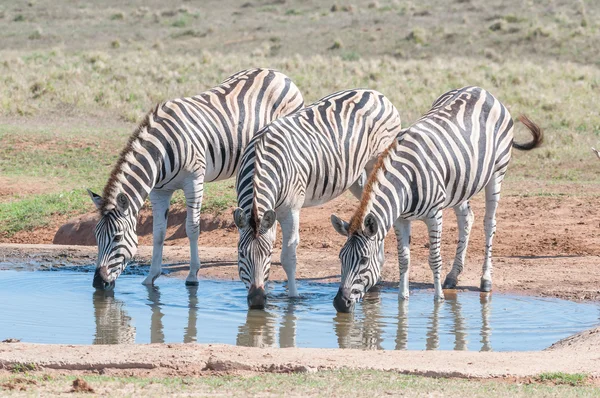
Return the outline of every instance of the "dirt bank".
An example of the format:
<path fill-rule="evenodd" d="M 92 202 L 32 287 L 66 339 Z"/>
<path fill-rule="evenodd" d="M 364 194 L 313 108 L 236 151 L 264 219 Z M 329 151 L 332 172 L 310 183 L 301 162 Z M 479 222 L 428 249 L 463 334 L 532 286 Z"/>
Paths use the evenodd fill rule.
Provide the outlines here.
<path fill-rule="evenodd" d="M 12 343 L 0 343 L 0 368 L 8 370 L 24 364 L 39 371 L 56 370 L 61 373 L 76 374 L 87 372 L 118 375 L 159 376 L 169 375 L 186 376 L 201 375 L 207 372 L 312 372 L 320 370 L 345 368 L 387 370 L 410 374 L 444 377 L 482 378 L 515 376 L 525 377 L 547 372 L 586 373 L 596 377 L 600 376 L 600 329 L 594 329 L 544 351 L 538 352 L 501 352 L 421 351 L 370 351 L 354 350 L 285 348 L 287 349 L 255 348 L 219 345 L 179 344 L 123 345 L 117 347 L 95 346 L 51 345 Z"/>

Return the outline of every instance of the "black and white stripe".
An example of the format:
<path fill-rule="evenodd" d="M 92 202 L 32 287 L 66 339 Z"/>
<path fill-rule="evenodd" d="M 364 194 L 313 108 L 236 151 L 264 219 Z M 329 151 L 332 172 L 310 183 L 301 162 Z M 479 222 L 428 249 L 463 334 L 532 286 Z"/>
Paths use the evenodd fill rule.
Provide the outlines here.
<path fill-rule="evenodd" d="M 239 229 L 238 258 L 239 275 L 249 290 L 249 302 L 252 307 L 262 307 L 264 303 L 264 285 L 269 276 L 273 243 L 275 238 L 274 221 L 280 222 L 283 236 L 281 262 L 287 274 L 289 296 L 298 295 L 295 282 L 296 248 L 299 242 L 299 214 L 301 208 L 322 204 L 335 198 L 348 189 L 359 198 L 366 178 L 365 168 L 370 168 L 380 154 L 393 140 L 400 131 L 400 117 L 397 110 L 386 97 L 376 91 L 356 89 L 338 92 L 324 98 L 302 110 L 291 115 L 277 120 L 265 128 L 251 141 L 244 154 L 237 182 L 238 206 L 233 217 Z"/>
<path fill-rule="evenodd" d="M 107 288 L 112 284 L 136 252 L 137 245 L 136 222 L 138 213 L 148 195 L 152 203 L 154 248 L 150 273 L 143 283 L 151 285 L 161 272 L 162 249 L 165 238 L 168 210 L 174 190 L 183 189 L 187 206 L 186 232 L 190 241 L 191 262 L 186 284 L 197 284 L 197 273 L 200 267 L 197 242 L 204 183 L 233 177 L 239 167 L 242 152 L 252 137 L 263 127 L 279 117 L 292 113 L 303 107 L 303 99 L 298 89 L 288 77 L 279 72 L 268 69 L 251 69 L 234 74 L 217 87 L 192 97 L 175 99 L 160 104 L 148 115 L 131 137 L 115 166 L 102 196 L 89 192 L 102 217 L 96 229 L 99 250 L 96 276 L 94 286 Z"/>
<path fill-rule="evenodd" d="M 444 288 L 454 288 L 463 267 L 473 217 L 468 200 L 485 187 L 486 201 L 485 225 L 486 242 L 481 291 L 490 291 L 492 286 L 492 242 L 496 226 L 495 215 L 499 199 L 501 185 L 509 163 L 512 148 L 530 150 L 540 145 L 543 137 L 540 128 L 524 116 L 519 117 L 533 135 L 533 141 L 522 145 L 513 143 L 513 123 L 510 113 L 495 97 L 479 87 L 465 87 L 445 94 L 435 101 L 431 110 L 406 130 L 399 137 L 382 156 L 369 179 L 360 206 L 349 224 L 333 216 L 332 220 L 336 230 L 349 238 L 340 253 L 342 265 L 342 278 L 339 292 L 334 304 L 339 311 L 351 311 L 354 302 L 360 299 L 380 278 L 383 261 L 382 243 L 389 229 L 394 225 L 398 238 L 400 277 L 400 298 L 408 298 L 410 220 L 421 219 L 427 224 L 430 240 L 429 264 L 434 274 L 435 299 L 443 299 L 441 276 L 442 261 L 440 251 L 442 224 L 442 209 L 453 207 L 458 219 L 459 243 L 454 264 L 444 283 Z"/>

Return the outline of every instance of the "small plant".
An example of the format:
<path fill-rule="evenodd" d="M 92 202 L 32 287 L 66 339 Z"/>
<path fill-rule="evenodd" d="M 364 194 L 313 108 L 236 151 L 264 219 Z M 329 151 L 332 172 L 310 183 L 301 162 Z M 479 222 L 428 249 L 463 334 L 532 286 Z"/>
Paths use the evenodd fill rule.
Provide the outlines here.
<path fill-rule="evenodd" d="M 288 9 L 285 13 L 285 15 L 296 16 L 301 15 L 303 14 L 299 11 L 295 9 Z"/>
<path fill-rule="evenodd" d="M 507 27 L 507 23 L 506 20 L 502 19 L 494 22 L 489 26 L 489 30 L 494 31 L 505 31 Z"/>
<path fill-rule="evenodd" d="M 33 371 L 37 369 L 36 365 L 32 363 L 15 363 L 17 364 L 13 364 L 10 368 L 13 373 L 25 373 L 31 371 Z"/>
<path fill-rule="evenodd" d="M 181 17 L 176 20 L 172 22 L 171 26 L 176 27 L 184 27 L 186 26 L 188 22 L 186 17 Z"/>
<path fill-rule="evenodd" d="M 414 28 L 406 37 L 406 41 L 411 41 L 417 44 L 421 44 L 422 45 L 427 43 L 427 40 L 426 33 L 423 29 L 419 28 Z"/>
<path fill-rule="evenodd" d="M 360 59 L 360 54 L 357 52 L 353 51 L 349 51 L 342 54 L 341 57 L 344 61 L 356 61 Z"/>
<path fill-rule="evenodd" d="M 524 21 L 522 20 L 524 19 L 511 14 L 503 16 L 503 20 L 506 21 L 508 23 L 516 23 Z"/>
<path fill-rule="evenodd" d="M 42 38 L 42 33 L 41 28 L 38 27 L 28 36 L 29 40 L 38 40 Z"/>
<path fill-rule="evenodd" d="M 112 20 L 124 20 L 125 16 L 126 15 L 122 12 L 119 12 L 112 14 L 110 18 Z"/>
<path fill-rule="evenodd" d="M 576 386 L 585 384 L 588 378 L 588 375 L 581 373 L 576 373 L 572 374 L 560 372 L 551 372 L 547 373 L 543 373 L 537 376 L 536 380 L 540 382 L 550 382 L 548 383 L 567 385 Z"/>
<path fill-rule="evenodd" d="M 20 22 L 25 21 L 25 17 L 21 14 L 17 14 L 13 19 L 14 22 Z"/>
<path fill-rule="evenodd" d="M 336 40 L 335 40 L 333 44 L 327 49 L 331 50 L 335 50 L 340 49 L 344 46 L 343 45 L 340 39 Z"/>
<path fill-rule="evenodd" d="M 120 48 L 121 45 L 119 40 L 113 40 L 111 43 L 111 48 L 116 49 Z"/>

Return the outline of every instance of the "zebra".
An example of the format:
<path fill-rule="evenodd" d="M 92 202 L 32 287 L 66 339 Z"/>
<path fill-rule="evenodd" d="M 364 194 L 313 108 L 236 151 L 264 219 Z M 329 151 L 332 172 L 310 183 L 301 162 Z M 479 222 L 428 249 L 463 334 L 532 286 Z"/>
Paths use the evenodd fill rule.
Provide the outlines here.
<path fill-rule="evenodd" d="M 458 219 L 459 242 L 452 269 L 445 279 L 444 288 L 455 288 L 463 266 L 470 232 L 474 218 L 468 202 L 471 197 L 485 188 L 486 206 L 484 223 L 486 240 L 484 262 L 480 290 L 488 293 L 492 287 L 492 243 L 496 227 L 495 215 L 498 204 L 501 186 L 511 155 L 511 149 L 530 150 L 539 146 L 543 140 L 542 130 L 523 114 L 519 118 L 533 136 L 532 141 L 522 144 L 513 143 L 513 123 L 510 113 L 496 98 L 482 88 L 472 86 L 449 91 L 437 99 L 427 113 L 405 130 L 380 157 L 365 187 L 360 205 L 348 223 L 333 215 L 331 219 L 334 229 L 348 239 L 340 251 L 341 267 L 341 283 L 333 305 L 339 312 L 351 312 L 355 303 L 379 280 L 384 257 L 380 246 L 392 225 L 398 237 L 398 251 L 400 275 L 399 299 L 407 299 L 409 295 L 408 282 L 409 265 L 410 221 L 420 219 L 426 223 L 429 233 L 429 265 L 433 272 L 435 300 L 444 299 L 440 278 L 442 263 L 440 252 L 442 224 L 442 209 L 452 207 Z"/>
<path fill-rule="evenodd" d="M 256 135 L 247 147 L 243 156 L 236 184 L 239 207 L 234 212 L 234 221 L 239 230 L 238 253 L 238 269 L 240 278 L 248 290 L 248 303 L 251 308 L 264 308 L 266 297 L 264 286 L 269 276 L 273 244 L 276 232 L 275 221 L 280 223 L 283 236 L 281 262 L 288 278 L 288 295 L 295 298 L 298 294 L 295 280 L 296 260 L 296 251 L 299 241 L 299 217 L 301 208 L 323 204 L 337 197 L 348 189 L 359 199 L 366 179 L 365 169 L 369 169 L 383 150 L 387 148 L 401 129 L 400 115 L 391 102 L 381 93 L 364 89 L 354 89 L 334 93 L 291 115 L 276 120 Z"/>
<path fill-rule="evenodd" d="M 277 118 L 295 112 L 304 106 L 303 97 L 294 83 L 282 73 L 271 69 L 250 69 L 235 73 L 218 86 L 195 96 L 170 100 L 158 105 L 148 113 L 129 139 L 110 175 L 102 196 L 88 191 L 101 216 L 95 230 L 98 247 L 98 256 L 93 286 L 99 289 L 112 289 L 117 278 L 137 251 L 136 217 L 146 198 L 150 197 L 153 215 L 153 251 L 150 271 L 143 283 L 151 286 L 161 273 L 162 256 L 170 201 L 174 191 L 180 189 L 184 191 L 187 209 L 186 231 L 190 244 L 190 269 L 185 285 L 197 285 L 200 266 L 198 251 L 199 224 L 204 182 L 227 179 L 236 174 L 244 148 L 257 131 Z"/>

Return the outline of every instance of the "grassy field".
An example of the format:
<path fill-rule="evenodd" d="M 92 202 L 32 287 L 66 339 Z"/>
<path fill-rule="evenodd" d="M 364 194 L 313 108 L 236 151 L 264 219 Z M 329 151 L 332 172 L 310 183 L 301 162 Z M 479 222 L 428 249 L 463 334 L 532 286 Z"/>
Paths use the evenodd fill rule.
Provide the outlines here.
<path fill-rule="evenodd" d="M 84 188 L 100 191 L 122 146 L 144 113 L 160 100 L 199 93 L 239 70 L 257 66 L 278 68 L 293 78 L 309 103 L 336 90 L 363 86 L 384 92 L 399 109 L 406 125 L 417 118 L 445 90 L 466 85 L 479 85 L 491 91 L 509 107 L 514 116 L 525 112 L 546 130 L 546 144 L 542 150 L 514 156 L 506 185 L 531 195 L 523 181 L 540 181 L 547 184 L 542 194 L 552 194 L 565 184 L 597 184 L 599 163 L 588 148 L 600 142 L 600 57 L 598 53 L 600 4 L 592 1 L 507 1 L 495 6 L 479 0 L 461 0 L 440 4 L 434 1 L 363 1 L 331 3 L 312 1 L 186 2 L 168 8 L 162 1 L 137 1 L 70 4 L 66 1 L 33 0 L 0 3 L 0 43 L 0 207 L 0 237 L 8 238 L 16 232 L 51 224 L 54 219 L 93 210 Z M 206 211 L 221 212 L 236 202 L 231 181 L 209 185 L 204 201 Z"/>
<path fill-rule="evenodd" d="M 210 376 L 195 378 L 154 378 L 91 376 L 81 377 L 87 383 L 83 385 L 92 389 L 97 395 L 124 396 L 226 396 L 238 397 L 257 396 L 319 396 L 344 397 L 349 395 L 386 396 L 449 396 L 455 394 L 460 396 L 479 397 L 576 397 L 597 396 L 600 392 L 599 388 L 588 384 L 587 379 L 581 375 L 541 375 L 537 378 L 513 383 L 492 380 L 486 381 L 419 377 L 379 371 L 326 371 L 310 374 L 265 374 L 253 376 Z M 56 395 L 72 391 L 75 377 L 59 376 L 31 376 L 15 375 L 0 377 L 0 390 L 3 396 L 44 395 Z"/>

